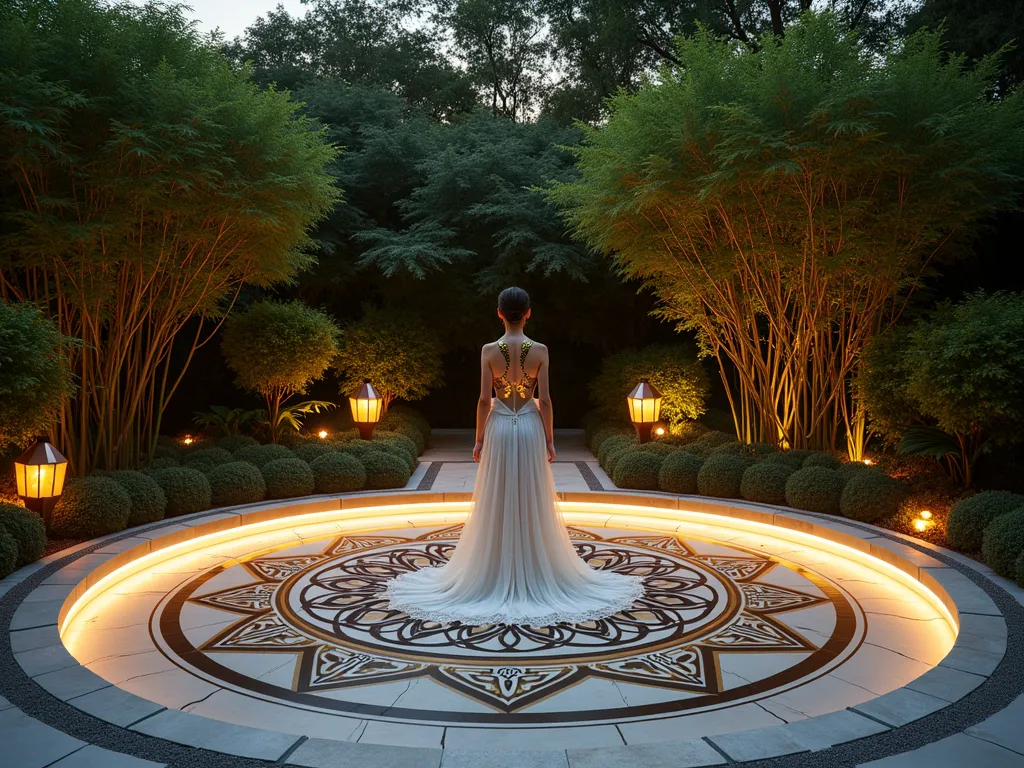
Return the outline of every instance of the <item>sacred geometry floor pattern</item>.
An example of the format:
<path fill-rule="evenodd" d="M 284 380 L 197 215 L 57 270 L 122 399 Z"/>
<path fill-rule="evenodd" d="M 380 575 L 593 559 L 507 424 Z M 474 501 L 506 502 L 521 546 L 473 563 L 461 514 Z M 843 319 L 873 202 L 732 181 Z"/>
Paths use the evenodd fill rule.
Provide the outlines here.
<path fill-rule="evenodd" d="M 645 594 L 631 609 L 599 621 L 543 627 L 441 625 L 415 620 L 391 608 L 379 594 L 387 580 L 410 570 L 444 565 L 457 544 L 462 525 L 328 535 L 288 536 L 272 545 L 229 547 L 131 579 L 118 588 L 119 620 L 91 606 L 65 633 L 65 644 L 83 664 L 121 687 L 169 707 L 247 725 L 332 738 L 416 745 L 439 743 L 443 729 L 547 728 L 570 732 L 618 729 L 618 743 L 683 737 L 689 727 L 702 734 L 779 724 L 849 707 L 905 684 L 938 663 L 953 642 L 953 632 L 935 609 L 908 588 L 864 566 L 790 542 L 703 526 L 667 533 L 578 526 L 569 527 L 577 551 L 592 567 L 645 576 Z"/>

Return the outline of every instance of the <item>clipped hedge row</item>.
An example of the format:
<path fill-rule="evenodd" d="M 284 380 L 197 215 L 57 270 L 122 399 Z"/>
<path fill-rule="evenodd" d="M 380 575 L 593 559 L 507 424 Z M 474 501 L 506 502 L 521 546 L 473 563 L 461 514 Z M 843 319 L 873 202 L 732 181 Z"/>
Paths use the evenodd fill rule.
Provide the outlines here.
<path fill-rule="evenodd" d="M 17 505 L 0 501 L 0 538 L 7 537 L 13 542 L 13 559 L 8 562 L 5 545 L 0 544 L 0 578 L 7 576 L 16 569 L 36 561 L 41 557 L 46 545 L 46 532 L 41 518 L 33 512 Z"/>

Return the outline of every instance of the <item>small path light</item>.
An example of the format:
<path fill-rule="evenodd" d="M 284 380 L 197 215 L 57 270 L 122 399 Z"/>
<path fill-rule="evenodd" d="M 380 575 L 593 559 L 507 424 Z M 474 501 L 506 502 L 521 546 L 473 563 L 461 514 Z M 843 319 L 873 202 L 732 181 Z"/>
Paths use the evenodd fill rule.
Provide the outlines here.
<path fill-rule="evenodd" d="M 918 517 L 914 520 L 913 524 L 916 531 L 921 532 L 928 530 L 934 523 L 932 519 L 933 515 L 931 511 L 927 510 L 923 510 L 918 513 Z"/>
<path fill-rule="evenodd" d="M 327 438 L 328 434 L 327 430 L 323 429 L 320 429 L 318 433 L 318 437 L 323 440 Z"/>
<path fill-rule="evenodd" d="M 349 398 L 353 418 L 362 438 L 368 440 L 372 439 L 374 427 L 382 416 L 383 400 L 367 378 L 355 395 Z"/>
<path fill-rule="evenodd" d="M 640 443 L 650 442 L 653 425 L 659 420 L 662 401 L 662 394 L 643 377 L 627 398 L 630 414 L 630 419 L 636 430 Z"/>
<path fill-rule="evenodd" d="M 66 477 L 67 459 L 49 440 L 48 436 L 40 435 L 30 447 L 14 463 L 18 496 L 23 499 L 26 507 L 38 513 L 48 528 L 53 507 L 62 493 Z"/>

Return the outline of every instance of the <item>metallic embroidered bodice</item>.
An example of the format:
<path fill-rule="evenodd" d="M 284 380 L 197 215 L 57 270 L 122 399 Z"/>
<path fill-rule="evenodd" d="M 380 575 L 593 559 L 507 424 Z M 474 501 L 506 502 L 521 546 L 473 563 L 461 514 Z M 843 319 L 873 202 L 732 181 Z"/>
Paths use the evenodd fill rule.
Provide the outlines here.
<path fill-rule="evenodd" d="M 494 379 L 493 385 L 499 397 L 503 400 L 513 399 L 513 392 L 521 399 L 526 400 L 532 396 L 532 390 L 537 380 L 525 370 L 525 361 L 533 342 L 525 339 L 522 344 L 519 360 L 522 377 L 518 382 L 511 382 L 508 377 L 510 366 L 510 357 L 508 343 L 499 340 L 498 344 L 506 363 L 504 372 L 501 376 Z"/>

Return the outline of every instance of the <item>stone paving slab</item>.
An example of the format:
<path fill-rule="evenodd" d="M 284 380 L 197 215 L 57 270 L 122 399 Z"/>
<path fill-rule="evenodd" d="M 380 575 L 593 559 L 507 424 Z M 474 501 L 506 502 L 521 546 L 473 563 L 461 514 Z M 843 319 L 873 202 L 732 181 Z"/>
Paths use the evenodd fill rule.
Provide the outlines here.
<path fill-rule="evenodd" d="M 1003 710 L 974 726 L 966 729 L 965 733 L 980 739 L 991 742 L 1024 755 L 1024 694 Z"/>
<path fill-rule="evenodd" d="M 952 702 L 959 700 L 985 681 L 987 677 L 942 666 L 938 666 L 909 683 L 904 687 Z"/>
<path fill-rule="evenodd" d="M 636 768 L 640 766 L 647 768 L 698 768 L 702 766 L 713 766 L 725 764 L 727 760 L 706 741 L 701 739 L 689 739 L 680 741 L 632 745 L 627 747 L 608 747 L 597 749 L 572 749 L 567 751 L 569 768 Z"/>
<path fill-rule="evenodd" d="M 301 739 L 297 736 L 271 731 L 261 730 L 196 716 L 173 710 L 164 710 L 132 726 L 132 730 L 183 744 L 239 756 L 275 761 L 282 757 Z"/>
<path fill-rule="evenodd" d="M 498 751 L 476 750 L 445 749 L 440 764 L 440 768 L 568 768 L 569 765 L 565 751 L 540 751 L 520 750 Z"/>
<path fill-rule="evenodd" d="M 850 708 L 855 711 L 893 727 L 905 725 L 948 706 L 950 702 L 927 694 L 905 688 L 902 688 Z"/>
<path fill-rule="evenodd" d="M 303 741 L 287 758 L 287 764 L 309 768 L 333 768 L 352 765 L 361 768 L 438 768 L 441 762 L 442 749 L 367 745 L 315 738 Z"/>
<path fill-rule="evenodd" d="M 36 676 L 34 680 L 47 691 L 62 701 L 85 695 L 98 690 L 110 687 L 111 683 L 82 666 L 76 666 Z"/>
<path fill-rule="evenodd" d="M 154 762 L 104 749 L 94 745 L 89 745 L 52 764 L 51 768 L 163 768 L 164 764 Z"/>
<path fill-rule="evenodd" d="M 3 759 L 3 764 L 17 768 L 43 768 L 86 746 L 86 743 L 61 732 L 23 713 L 15 707 L 10 707 L 0 712 L 0 734 L 4 735 L 0 743 L 0 753 Z"/>
<path fill-rule="evenodd" d="M 1024 756 L 1001 747 L 961 733 L 930 744 L 922 748 L 863 764 L 863 768 L 1024 768 Z"/>
<path fill-rule="evenodd" d="M 836 744 L 840 744 L 874 735 L 889 730 L 887 726 L 866 717 L 852 710 L 841 710 L 823 715 L 793 722 L 777 728 L 786 731 L 812 751 L 825 749 Z"/>
<path fill-rule="evenodd" d="M 110 686 L 68 700 L 69 704 L 86 713 L 117 726 L 127 727 L 165 709 L 162 705 L 137 696 L 114 686 Z"/>
<path fill-rule="evenodd" d="M 742 731 L 708 737 L 709 740 L 731 759 L 738 762 L 745 762 L 809 751 L 807 746 L 795 736 L 781 727 L 766 728 Z"/>

